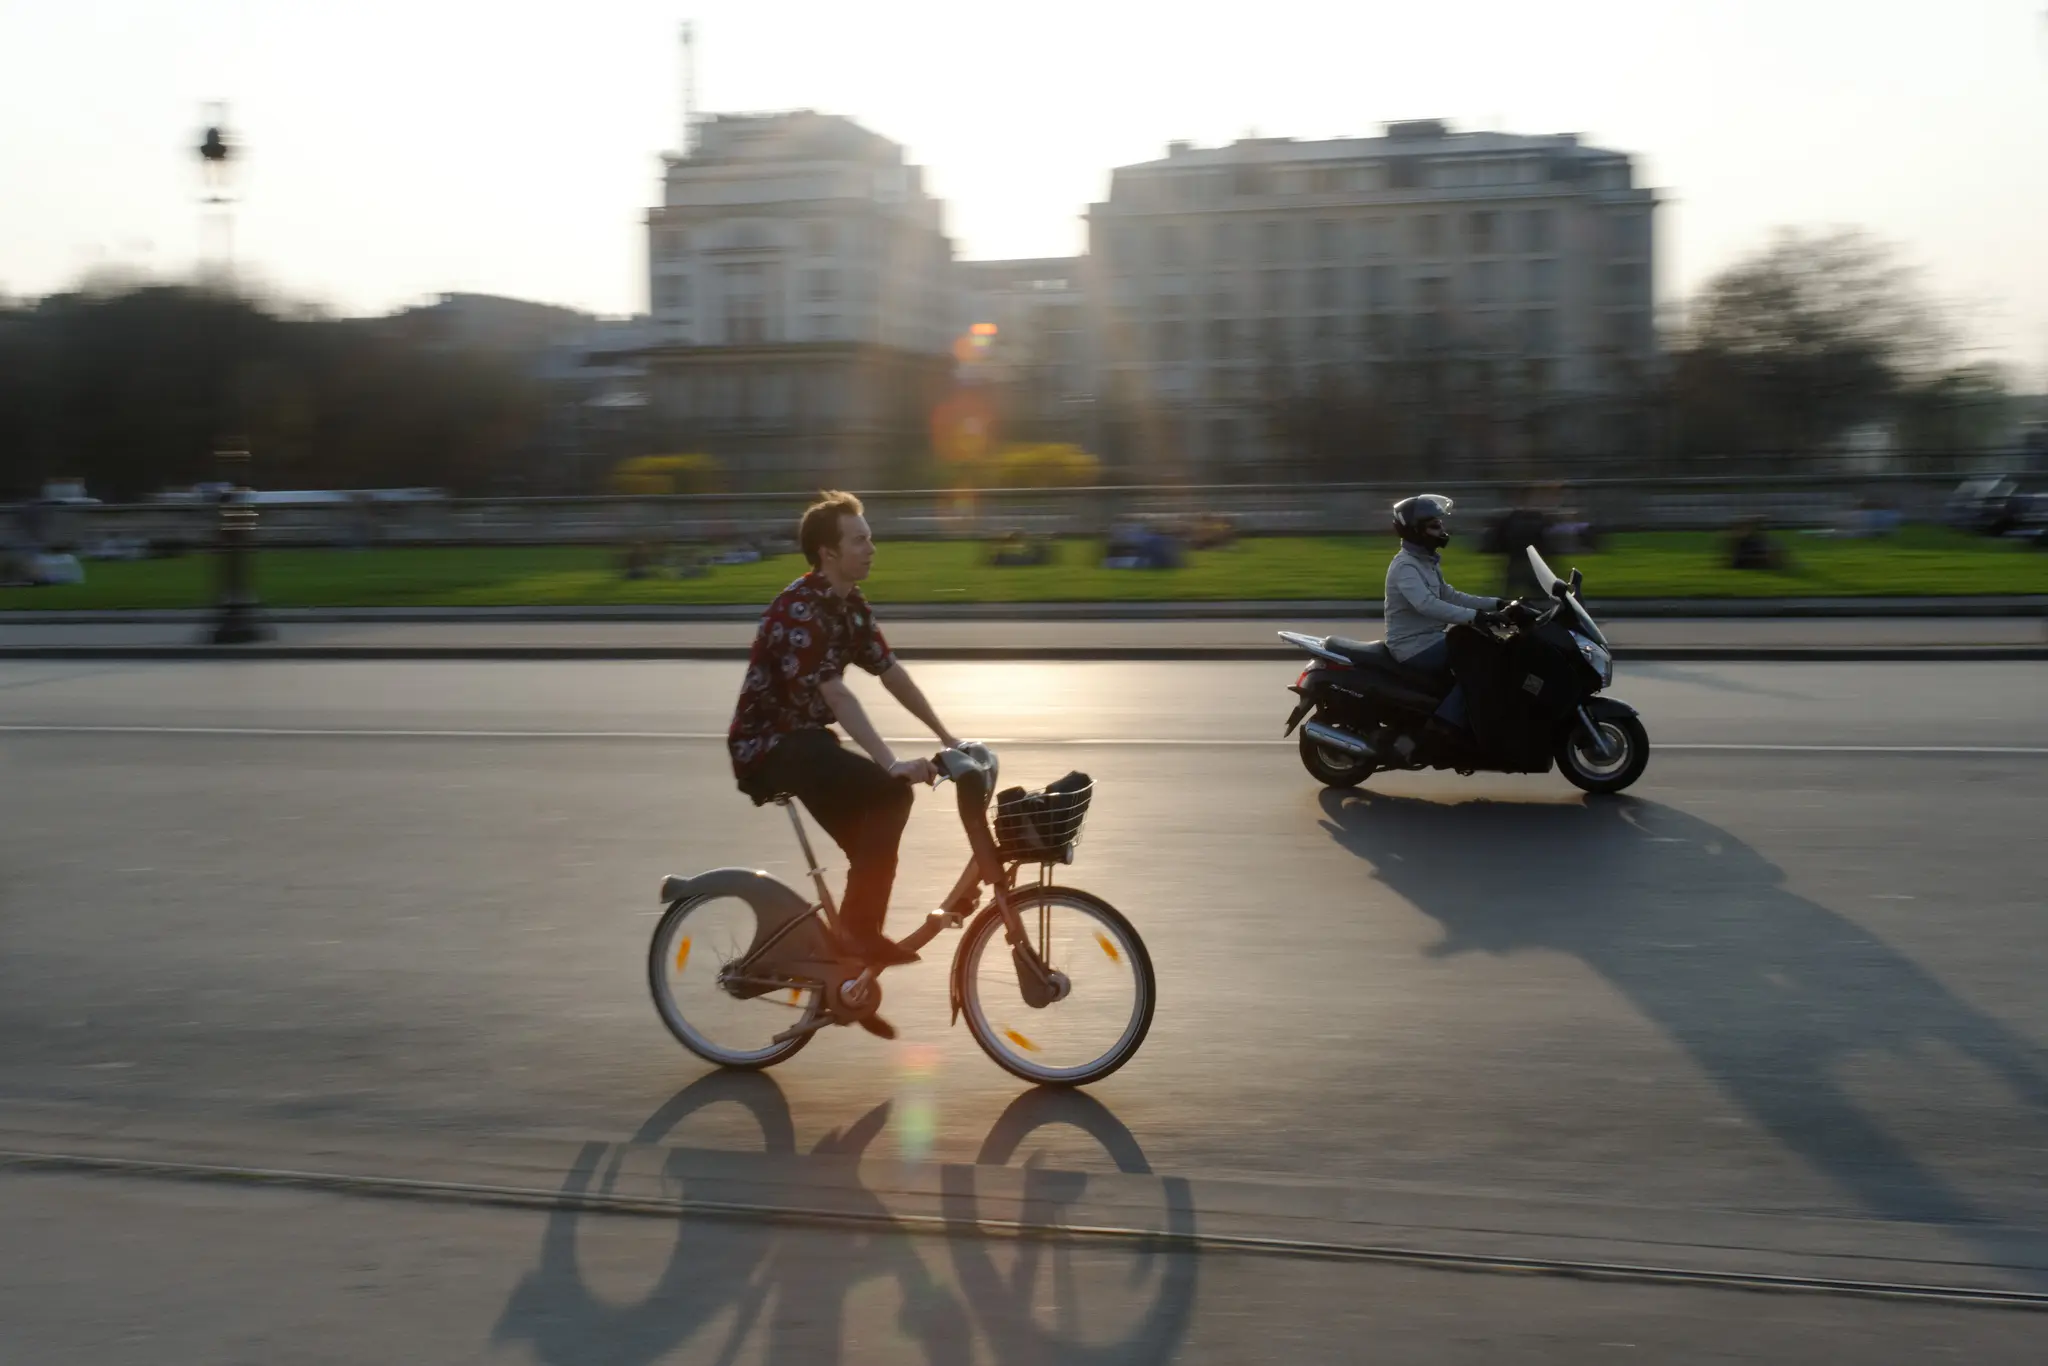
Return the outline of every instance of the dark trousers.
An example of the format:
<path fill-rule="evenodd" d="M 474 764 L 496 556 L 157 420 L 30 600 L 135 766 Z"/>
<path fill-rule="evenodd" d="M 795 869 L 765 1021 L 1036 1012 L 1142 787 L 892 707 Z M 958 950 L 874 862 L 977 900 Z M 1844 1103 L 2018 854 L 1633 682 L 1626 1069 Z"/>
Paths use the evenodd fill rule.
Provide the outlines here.
<path fill-rule="evenodd" d="M 881 933 L 897 867 L 898 846 L 912 805 L 911 784 L 894 778 L 870 758 L 842 745 L 832 731 L 819 729 L 794 732 L 780 739 L 747 786 L 763 793 L 785 792 L 795 796 L 849 857 L 849 872 L 839 912 L 846 928 L 855 937 Z"/>
<path fill-rule="evenodd" d="M 1403 662 L 1405 667 L 1443 677 L 1452 674 L 1449 640 L 1440 635 L 1437 640 Z M 1468 710 L 1462 683 L 1456 683 L 1443 700 L 1435 714 L 1438 719 L 1454 727 L 1467 728 Z"/>

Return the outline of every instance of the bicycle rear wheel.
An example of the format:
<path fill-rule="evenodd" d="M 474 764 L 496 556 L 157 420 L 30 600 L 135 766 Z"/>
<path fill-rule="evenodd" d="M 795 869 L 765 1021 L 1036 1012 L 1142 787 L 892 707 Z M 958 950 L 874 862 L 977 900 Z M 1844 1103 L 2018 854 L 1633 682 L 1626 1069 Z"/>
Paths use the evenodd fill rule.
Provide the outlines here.
<path fill-rule="evenodd" d="M 686 1048 L 706 1060 L 727 1068 L 752 1070 L 768 1067 L 792 1057 L 812 1039 L 812 1030 L 777 1043 L 774 1036 L 793 1026 L 812 1023 L 822 1006 L 820 989 L 808 984 L 771 985 L 767 980 L 732 982 L 728 970 L 755 942 L 757 917 L 753 906 L 736 896 L 707 896 L 673 902 L 658 924 L 649 951 L 650 992 L 665 1025 Z"/>
<path fill-rule="evenodd" d="M 1146 947 L 1127 919 L 1105 900 L 1070 888 L 1033 886 L 1017 892 L 1009 899 L 1036 951 L 1066 985 L 1058 998 L 1037 1007 L 1027 1001 L 999 911 L 990 906 L 973 922 L 959 948 L 955 970 L 969 1032 L 994 1062 L 1018 1077 L 1042 1085 L 1065 1086 L 1088 1084 L 1110 1075 L 1134 1055 L 1149 1029 L 1156 1000 L 1156 980 Z"/>

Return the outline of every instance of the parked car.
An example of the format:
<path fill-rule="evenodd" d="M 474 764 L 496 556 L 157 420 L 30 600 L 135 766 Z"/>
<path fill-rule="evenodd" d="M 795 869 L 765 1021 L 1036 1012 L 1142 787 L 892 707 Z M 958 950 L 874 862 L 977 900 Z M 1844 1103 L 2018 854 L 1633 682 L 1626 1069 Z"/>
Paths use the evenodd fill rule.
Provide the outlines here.
<path fill-rule="evenodd" d="M 2004 536 L 2016 533 L 2030 534 L 2048 525 L 2048 494 L 2022 492 L 2018 480 L 2008 475 L 1988 475 L 1965 480 L 1952 493 L 1945 504 L 1944 520 L 1949 526 L 1974 534 Z"/>

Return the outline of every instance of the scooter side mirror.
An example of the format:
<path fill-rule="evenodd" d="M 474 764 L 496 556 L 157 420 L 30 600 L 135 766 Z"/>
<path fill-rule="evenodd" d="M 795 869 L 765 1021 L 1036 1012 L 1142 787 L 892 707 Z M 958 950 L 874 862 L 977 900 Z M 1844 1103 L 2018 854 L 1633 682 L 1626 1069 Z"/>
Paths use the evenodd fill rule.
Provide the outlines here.
<path fill-rule="evenodd" d="M 1571 568 L 1569 572 L 1569 591 L 1575 597 L 1580 597 L 1583 580 L 1581 573 L 1577 568 Z"/>

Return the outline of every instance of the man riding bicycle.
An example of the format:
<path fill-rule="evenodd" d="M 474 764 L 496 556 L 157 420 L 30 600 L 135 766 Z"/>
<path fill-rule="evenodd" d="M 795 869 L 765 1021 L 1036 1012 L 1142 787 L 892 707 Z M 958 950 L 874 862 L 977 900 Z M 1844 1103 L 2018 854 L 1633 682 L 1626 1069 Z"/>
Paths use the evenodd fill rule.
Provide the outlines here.
<path fill-rule="evenodd" d="M 798 540 L 812 570 L 783 589 L 762 615 L 728 737 L 737 785 L 759 805 L 781 792 L 796 796 L 846 853 L 850 864 L 840 914 L 849 952 L 877 968 L 918 961 L 882 933 L 897 862 L 897 849 L 912 803 L 911 783 L 933 781 L 936 772 L 928 758 L 897 759 L 842 676 L 850 663 L 878 676 L 887 690 L 949 749 L 959 745 L 889 648 L 857 583 L 869 575 L 876 549 L 860 500 L 847 492 L 827 491 L 801 517 Z M 837 721 L 871 758 L 851 751 L 828 726 Z"/>

